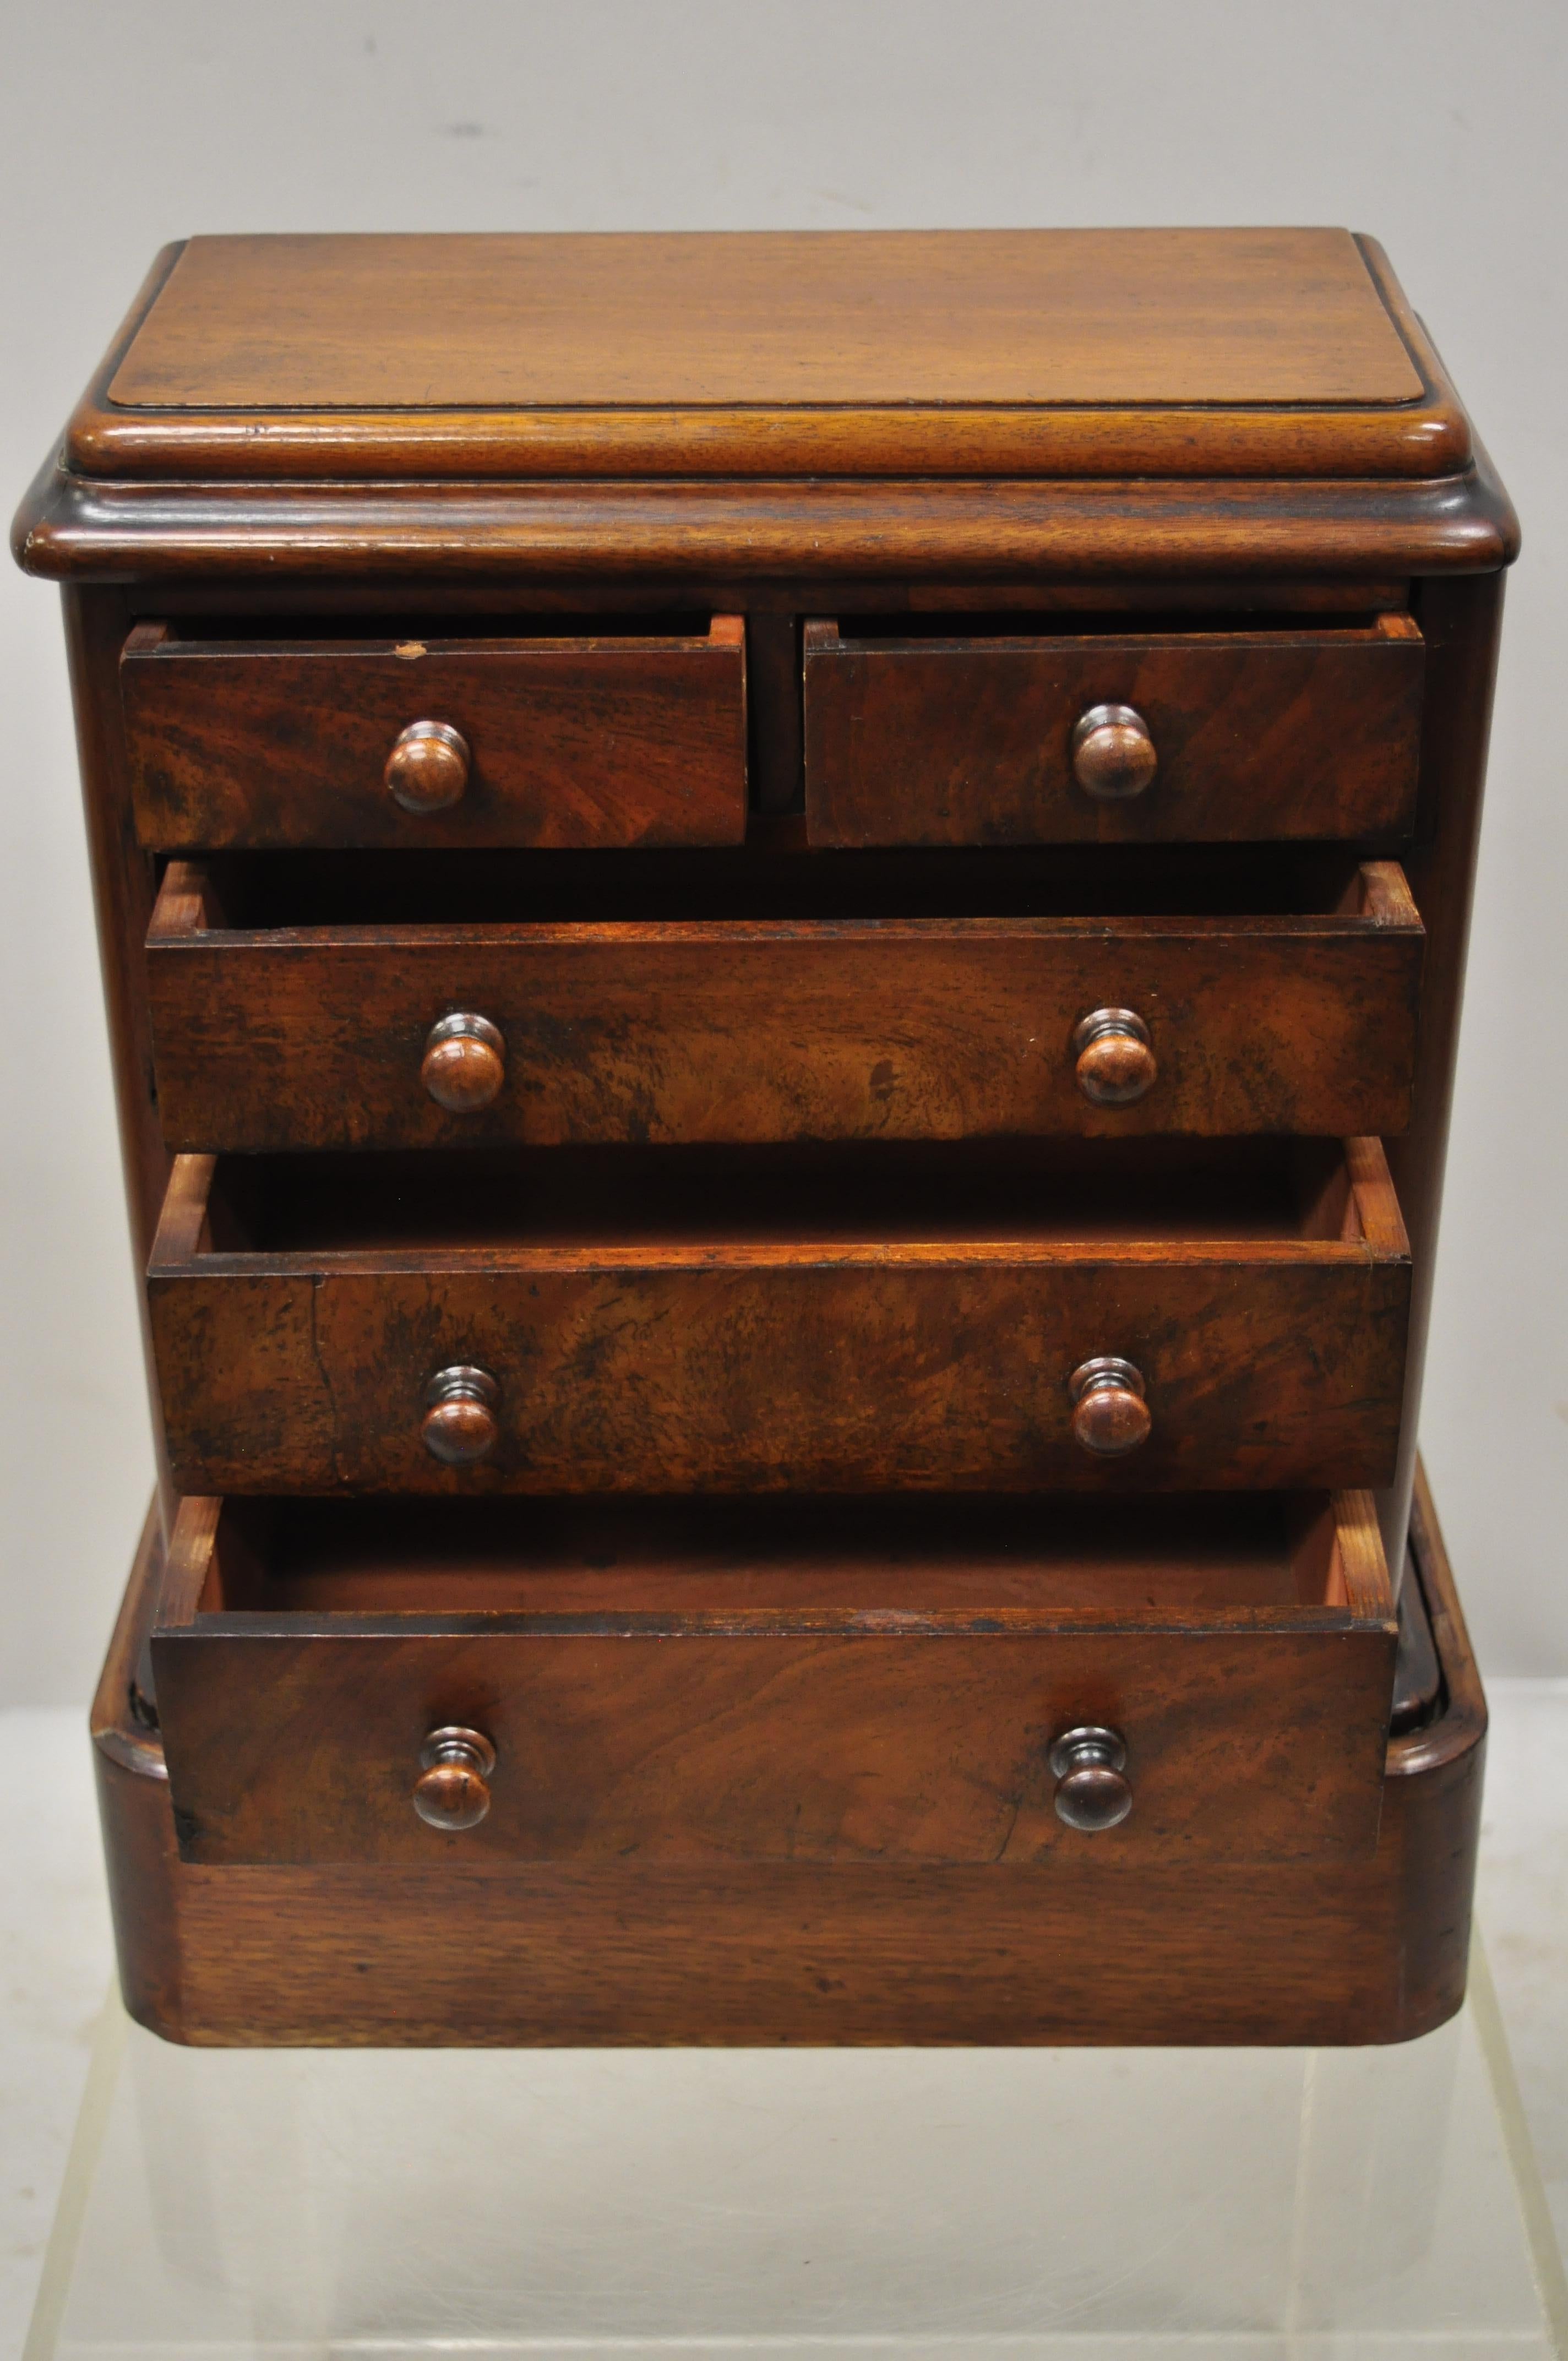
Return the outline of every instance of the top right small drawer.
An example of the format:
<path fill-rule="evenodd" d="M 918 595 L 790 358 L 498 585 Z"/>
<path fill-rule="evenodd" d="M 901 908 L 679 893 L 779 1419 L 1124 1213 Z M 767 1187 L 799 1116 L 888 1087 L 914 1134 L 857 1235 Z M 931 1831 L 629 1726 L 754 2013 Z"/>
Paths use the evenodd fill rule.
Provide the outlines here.
<path fill-rule="evenodd" d="M 803 639 L 807 834 L 820 846 L 995 845 L 1054 842 L 1219 842 L 1386 839 L 1409 834 L 1415 813 L 1425 648 L 1417 624 L 1398 611 L 1362 623 L 1255 630 L 986 635 L 955 625 L 902 637 L 837 620 L 808 620 Z"/>

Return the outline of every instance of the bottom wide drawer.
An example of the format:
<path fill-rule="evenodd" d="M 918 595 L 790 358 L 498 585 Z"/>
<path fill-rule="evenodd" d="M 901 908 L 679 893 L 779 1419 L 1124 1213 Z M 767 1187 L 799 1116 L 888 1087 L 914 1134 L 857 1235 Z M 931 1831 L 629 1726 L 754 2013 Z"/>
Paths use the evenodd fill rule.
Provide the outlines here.
<path fill-rule="evenodd" d="M 184 1500 L 173 1533 L 151 1645 L 158 1704 L 182 1856 L 209 1864 L 740 1859 L 982 1863 L 1066 1857 L 1261 1861 L 1360 1855 L 1376 1843 L 1394 1667 L 1396 1620 L 1371 1495 L 1345 1493 L 1082 1504 L 1051 1498 L 734 1501 Z"/>

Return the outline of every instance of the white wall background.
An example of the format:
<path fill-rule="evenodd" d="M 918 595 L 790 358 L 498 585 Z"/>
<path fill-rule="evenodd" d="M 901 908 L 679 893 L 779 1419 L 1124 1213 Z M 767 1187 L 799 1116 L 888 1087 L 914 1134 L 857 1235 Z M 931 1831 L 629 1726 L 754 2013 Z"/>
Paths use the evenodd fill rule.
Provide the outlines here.
<path fill-rule="evenodd" d="M 1510 590 L 1423 1440 L 1485 1667 L 1497 1673 L 1568 1674 L 1568 801 L 1561 673 L 1568 619 L 1568 11 L 1553 0 L 5 0 L 0 8 L 1 500 L 19 499 L 159 244 L 194 231 L 1280 223 L 1340 223 L 1379 235 L 1442 349 L 1523 515 L 1527 551 Z M 5 1269 L 0 1381 L 0 1704 L 78 1700 L 89 1692 L 149 1486 L 149 1455 L 57 605 L 44 586 L 0 574 L 5 1120 L 0 1128 L 0 1227 Z"/>

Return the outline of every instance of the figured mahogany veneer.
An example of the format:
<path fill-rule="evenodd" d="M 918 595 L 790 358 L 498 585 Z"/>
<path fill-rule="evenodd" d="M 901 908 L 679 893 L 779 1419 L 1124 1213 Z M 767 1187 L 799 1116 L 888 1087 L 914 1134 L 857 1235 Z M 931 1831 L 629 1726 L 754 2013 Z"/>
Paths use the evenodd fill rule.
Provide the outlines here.
<path fill-rule="evenodd" d="M 1350 838 L 1407 833 L 1414 815 L 1423 668 L 1421 636 L 1409 615 L 1384 615 L 1365 628 L 1043 637 L 1011 632 L 978 637 L 955 620 L 949 635 L 861 637 L 851 623 L 809 620 L 804 630 L 806 797 L 809 837 L 822 845 L 1188 841 Z M 1103 708 L 1123 708 L 1145 732 L 1146 764 L 1108 794 L 1086 786 L 1073 744 L 1080 721 Z"/>
<path fill-rule="evenodd" d="M 704 636 L 545 637 L 232 640 L 147 624 L 129 634 L 121 664 L 121 682 L 139 838 L 148 846 L 596 846 L 736 843 L 745 834 L 746 711 L 743 622 L 718 615 Z M 455 734 L 464 751 L 446 788 L 398 792 L 387 768 L 411 727 L 424 722 Z"/>
<path fill-rule="evenodd" d="M 1409 1119 L 1422 946 L 1421 922 L 1397 863 L 1338 864 L 1298 908 L 1265 916 L 1249 906 L 1280 890 L 1276 876 L 1188 880 L 1188 890 L 1241 908 L 1181 916 L 1182 877 L 1106 869 L 1076 884 L 1047 866 L 1000 881 L 1012 915 L 894 916 L 944 884 L 905 869 L 829 878 L 828 899 L 859 914 L 814 917 L 816 880 L 795 879 L 796 916 L 742 916 L 791 899 L 775 869 L 717 863 L 685 885 L 689 907 L 726 906 L 725 917 L 683 917 L 681 873 L 644 875 L 640 903 L 672 917 L 477 919 L 478 907 L 617 906 L 613 880 L 581 884 L 530 866 L 446 882 L 422 867 L 413 903 L 453 917 L 407 924 L 408 882 L 389 881 L 398 903 L 378 909 L 373 877 L 224 882 L 200 863 L 169 866 L 148 939 L 160 1116 L 170 1147 L 208 1151 L 476 1145 L 930 1138 L 1054 1134 L 1398 1133 Z M 455 1112 L 421 1080 L 432 1028 L 455 1011 L 483 1017 L 505 1046 L 494 1089 Z M 1102 1004 L 1128 1006 L 1146 1028 L 1158 1076 L 1117 1101 L 1088 1089 L 1078 1027 Z M 347 923 L 323 923 L 334 896 Z"/>
<path fill-rule="evenodd" d="M 1363 1855 L 1376 1843 L 1395 1639 L 1392 1602 L 1372 1503 L 1345 1494 L 1332 1507 L 1243 1500 L 1089 1514 L 1047 1499 L 1020 1503 L 879 1501 L 852 1515 L 804 1499 L 744 1512 L 665 1499 L 605 1510 L 523 1504 L 482 1515 L 372 1505 L 345 1513 L 320 1504 L 184 1502 L 174 1533 L 151 1648 L 182 1856 L 194 1861 L 749 1861 L 1022 1862 L 1087 1846 L 1052 1806 L 1051 1741 L 1075 1725 L 1111 1722 L 1124 1738 L 1134 1810 L 1113 1837 L 1117 1861 L 1272 1860 Z M 494 1747 L 488 1811 L 457 1845 L 412 1803 L 428 1730 L 472 1726 Z"/>
<path fill-rule="evenodd" d="M 1378 1143 L 1358 1139 L 1343 1149 L 1261 1144 L 1256 1153 L 1090 1155 L 802 1157 L 561 1152 L 531 1160 L 177 1158 L 148 1274 L 150 1309 L 170 1462 L 181 1491 L 557 1491 L 1132 1488 L 1383 1484 L 1393 1473 L 1409 1287 L 1409 1245 Z M 1153 1431 L 1133 1459 L 1098 1457 L 1074 1437 L 1071 1373 L 1094 1354 L 1123 1355 L 1143 1373 Z M 475 1364 L 497 1382 L 499 1440 L 477 1465 L 444 1466 L 420 1439 L 429 1378 L 450 1364 Z"/>

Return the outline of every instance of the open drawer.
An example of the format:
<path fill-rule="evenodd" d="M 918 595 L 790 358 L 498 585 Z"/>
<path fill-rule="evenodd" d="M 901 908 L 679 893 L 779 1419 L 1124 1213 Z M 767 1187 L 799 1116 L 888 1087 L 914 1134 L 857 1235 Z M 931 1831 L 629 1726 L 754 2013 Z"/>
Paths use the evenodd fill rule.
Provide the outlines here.
<path fill-rule="evenodd" d="M 489 1142 L 717 1142 L 1158 1133 L 1392 1137 L 1409 1123 L 1423 928 L 1398 864 L 1303 855 L 1283 877 L 1277 862 L 1122 854 L 1073 862 L 1063 856 L 928 855 L 622 860 L 614 868 L 495 854 L 484 862 L 269 859 L 170 865 L 148 932 L 149 991 L 161 1124 L 171 1148 L 204 1151 L 454 1146 Z"/>
<path fill-rule="evenodd" d="M 232 636 L 191 621 L 137 625 L 122 654 L 120 675 L 138 840 L 156 849 L 226 846 L 609 846 L 738 843 L 746 830 L 746 726 L 744 620 L 722 615 L 707 623 L 615 632 L 599 624 L 573 635 L 516 636 L 516 626 L 393 636 L 329 636 L 320 622 L 294 634 Z"/>
<path fill-rule="evenodd" d="M 1380 1146 L 1317 1142 L 1078 1142 L 844 1150 L 554 1150 L 535 1155 L 176 1159 L 149 1268 L 150 1312 L 170 1462 L 179 1489 L 202 1493 L 1131 1488 L 1381 1485 L 1392 1479 L 1402 1391 L 1410 1271 L 1407 1237 Z"/>
<path fill-rule="evenodd" d="M 179 1512 L 151 1642 L 158 1707 L 182 1855 L 199 1862 L 670 1861 L 700 1859 L 1002 1863 L 1063 1858 L 1266 1861 L 1367 1854 L 1377 1834 L 1397 1631 L 1372 1500 L 1356 1494 L 1079 1506 L 1059 1499 L 438 1504 L 185 1499 Z"/>
<path fill-rule="evenodd" d="M 811 620 L 804 631 L 806 806 L 811 840 L 828 846 L 1401 839 L 1411 831 L 1416 807 L 1425 649 L 1413 617 L 1393 611 L 1353 621 L 1129 631 L 1123 626 L 1069 633 L 984 625 L 974 618 L 896 619 L 879 631 L 862 621 Z"/>

